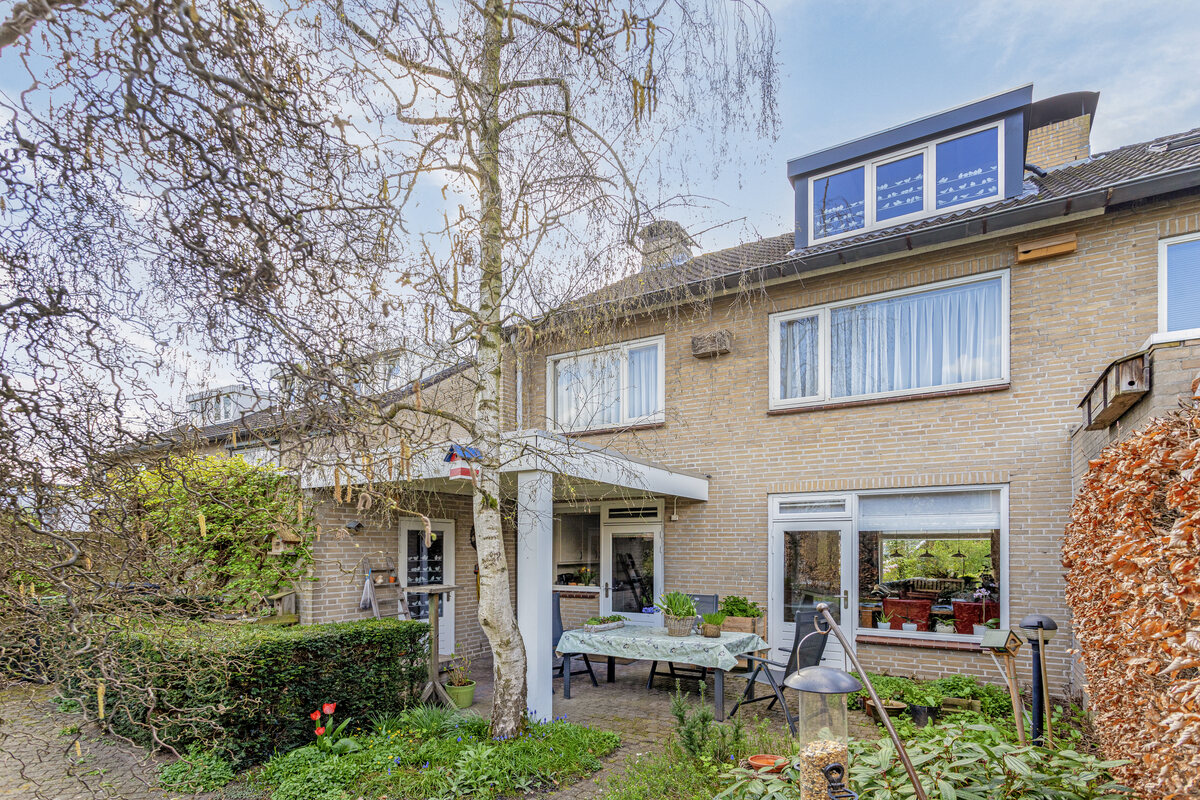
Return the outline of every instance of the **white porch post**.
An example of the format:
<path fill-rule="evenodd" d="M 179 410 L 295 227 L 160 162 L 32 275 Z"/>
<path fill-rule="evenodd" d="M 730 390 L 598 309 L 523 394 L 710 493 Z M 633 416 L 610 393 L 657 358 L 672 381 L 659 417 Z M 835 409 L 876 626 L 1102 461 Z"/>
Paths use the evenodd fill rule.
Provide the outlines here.
<path fill-rule="evenodd" d="M 525 645 L 527 665 L 527 709 L 538 719 L 552 718 L 552 658 L 553 512 L 553 474 L 545 471 L 522 471 L 517 476 L 517 621 Z"/>

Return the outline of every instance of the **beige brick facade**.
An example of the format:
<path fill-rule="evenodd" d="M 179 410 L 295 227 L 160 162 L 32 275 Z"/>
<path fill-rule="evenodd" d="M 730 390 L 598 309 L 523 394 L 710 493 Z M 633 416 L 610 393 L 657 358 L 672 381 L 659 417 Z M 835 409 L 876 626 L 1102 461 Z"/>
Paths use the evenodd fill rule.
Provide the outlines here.
<path fill-rule="evenodd" d="M 1090 153 L 1090 132 L 1092 121 L 1091 115 L 1085 115 L 1035 128 L 1029 132 L 1026 156 L 1026 162 L 1046 171 L 1089 157 Z"/>
<path fill-rule="evenodd" d="M 1190 199 L 1088 218 L 1017 235 L 990 238 L 929 253 L 767 286 L 758 291 L 643 320 L 620 331 L 622 340 L 663 333 L 666 347 L 666 422 L 650 430 L 579 437 L 585 441 L 711 475 L 708 503 L 678 503 L 678 522 L 665 522 L 665 581 L 670 590 L 745 594 L 765 605 L 768 593 L 768 496 L 774 493 L 998 483 L 1009 486 L 1010 619 L 1013 623 L 1035 609 L 1062 621 L 1066 635 L 1050 649 L 1049 664 L 1055 693 L 1078 693 L 1069 658 L 1069 615 L 1063 601 L 1059 547 L 1071 500 L 1072 431 L 1078 424 L 1077 402 L 1112 359 L 1137 349 L 1156 328 L 1158 238 L 1200 229 L 1200 201 Z M 768 414 L 768 314 L 993 270 L 1011 271 L 1011 384 L 996 391 L 784 414 Z M 994 679 L 991 660 L 978 652 L 865 644 L 858 651 L 870 668 L 932 675 L 962 670 Z M 522 407 L 526 426 L 545 425 L 545 358 L 528 354 L 524 360 Z M 1026 238 L 1063 232 L 1077 233 L 1079 245 L 1076 253 L 1027 264 L 1015 262 L 1015 245 Z M 715 359 L 696 359 L 690 352 L 691 335 L 719 329 L 733 331 L 733 352 Z"/>

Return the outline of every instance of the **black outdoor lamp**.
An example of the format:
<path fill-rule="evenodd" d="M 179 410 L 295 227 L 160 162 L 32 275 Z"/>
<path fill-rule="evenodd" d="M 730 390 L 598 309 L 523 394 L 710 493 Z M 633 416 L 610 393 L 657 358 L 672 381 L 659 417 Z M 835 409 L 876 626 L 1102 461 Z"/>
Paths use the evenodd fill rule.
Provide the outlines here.
<path fill-rule="evenodd" d="M 1047 691 L 1046 678 L 1046 666 L 1042 649 L 1042 645 L 1049 642 L 1057 632 L 1058 625 L 1052 618 L 1043 614 L 1032 614 L 1023 618 L 1019 624 L 1020 629 L 1024 632 L 1031 647 L 1033 679 L 1031 733 L 1033 743 L 1040 746 L 1043 744 L 1043 715 L 1046 705 L 1045 700 Z"/>

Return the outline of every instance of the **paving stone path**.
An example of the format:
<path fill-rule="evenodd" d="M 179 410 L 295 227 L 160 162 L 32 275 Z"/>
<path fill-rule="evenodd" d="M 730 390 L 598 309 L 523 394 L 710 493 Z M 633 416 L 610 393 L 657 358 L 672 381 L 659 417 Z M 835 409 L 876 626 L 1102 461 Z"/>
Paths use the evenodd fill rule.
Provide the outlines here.
<path fill-rule="evenodd" d="M 239 783 L 222 793 L 193 795 L 164 792 L 156 786 L 157 768 L 168 759 L 147 757 L 145 751 L 124 744 L 84 723 L 80 714 L 61 712 L 51 701 L 53 688 L 18 685 L 0 689 L 0 800 L 212 800 L 254 797 Z M 556 682 L 555 712 L 571 721 L 619 733 L 622 744 L 597 774 L 545 797 L 555 800 L 591 800 L 602 796 L 608 776 L 623 772 L 628 757 L 659 751 L 674 728 L 669 709 L 673 685 L 661 678 L 652 691 L 645 690 L 646 664 L 617 665 L 615 683 L 606 683 L 603 662 L 597 665 L 598 687 L 592 687 L 586 676 L 573 679 L 571 700 L 561 698 L 561 682 Z M 492 699 L 490 673 L 478 671 L 475 713 L 489 714 Z M 785 720 L 779 708 L 768 711 L 759 703 L 754 713 L 743 717 L 747 725 L 764 718 L 782 729 Z M 852 712 L 853 735 L 876 738 L 879 732 L 861 712 Z M 745 684 L 732 676 L 726 682 L 726 708 L 730 710 Z M 684 682 L 685 691 L 696 692 L 695 681 Z"/>

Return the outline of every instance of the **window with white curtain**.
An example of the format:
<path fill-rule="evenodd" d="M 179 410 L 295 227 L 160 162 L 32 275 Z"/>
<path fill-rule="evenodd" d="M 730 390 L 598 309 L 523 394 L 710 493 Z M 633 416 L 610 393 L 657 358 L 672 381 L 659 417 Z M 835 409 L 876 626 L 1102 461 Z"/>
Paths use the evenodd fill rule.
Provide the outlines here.
<path fill-rule="evenodd" d="M 832 401 L 892 396 L 992 384 L 1008 380 L 1008 272 L 1002 272 L 813 308 L 771 316 L 771 407 L 776 408 Z"/>
<path fill-rule="evenodd" d="M 1160 241 L 1159 253 L 1159 332 L 1164 333 L 1177 333 L 1200 334 L 1200 234 L 1189 235 Z"/>
<path fill-rule="evenodd" d="M 553 356 L 548 359 L 547 402 L 550 417 L 559 428 L 567 430 L 586 430 L 662 421 L 664 392 L 663 341 L 662 336 L 619 344 L 615 346 Z"/>

